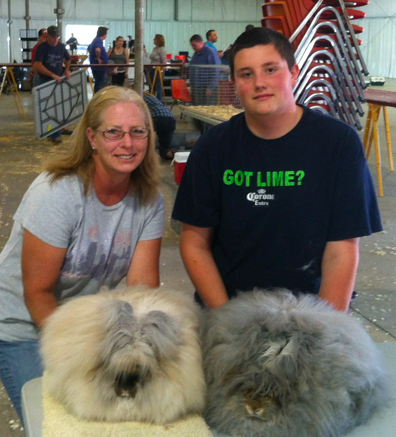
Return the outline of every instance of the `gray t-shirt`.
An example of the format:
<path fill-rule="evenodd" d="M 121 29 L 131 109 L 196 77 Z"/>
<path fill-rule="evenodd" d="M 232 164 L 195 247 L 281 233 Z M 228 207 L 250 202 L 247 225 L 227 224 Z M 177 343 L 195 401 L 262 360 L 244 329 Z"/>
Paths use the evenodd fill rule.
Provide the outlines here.
<path fill-rule="evenodd" d="M 154 205 L 140 206 L 137 198 L 129 194 L 118 204 L 111 206 L 104 206 L 97 198 L 94 190 L 87 196 L 83 196 L 83 185 L 77 176 L 67 176 L 50 185 L 48 175 L 42 172 L 36 179 L 26 192 L 14 217 L 14 224 L 9 240 L 0 255 L 0 339 L 7 341 L 29 340 L 37 338 L 38 331 L 24 303 L 21 267 L 21 257 L 23 229 L 27 230 L 43 241 L 53 246 L 68 249 L 54 292 L 58 302 L 78 295 L 95 294 L 103 285 L 113 288 L 126 276 L 136 245 L 138 241 L 156 239 L 162 236 L 164 224 L 164 211 L 163 198 L 160 192 Z"/>
<path fill-rule="evenodd" d="M 155 47 L 150 55 L 150 59 L 152 64 L 161 63 L 166 63 L 166 51 L 165 47 Z"/>

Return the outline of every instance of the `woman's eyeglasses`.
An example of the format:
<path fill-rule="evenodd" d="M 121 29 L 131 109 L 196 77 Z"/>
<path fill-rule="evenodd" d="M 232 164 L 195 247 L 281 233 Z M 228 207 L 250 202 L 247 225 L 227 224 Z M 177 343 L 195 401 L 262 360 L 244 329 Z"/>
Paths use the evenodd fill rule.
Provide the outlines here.
<path fill-rule="evenodd" d="M 134 128 L 129 131 L 123 131 L 115 128 L 111 129 L 103 130 L 104 131 L 98 130 L 98 131 L 102 133 L 105 138 L 109 140 L 120 140 L 125 136 L 123 135 L 128 134 L 132 137 L 130 138 L 140 139 L 144 139 L 148 137 L 150 132 L 150 130 L 146 128 L 141 127 L 138 127 Z"/>

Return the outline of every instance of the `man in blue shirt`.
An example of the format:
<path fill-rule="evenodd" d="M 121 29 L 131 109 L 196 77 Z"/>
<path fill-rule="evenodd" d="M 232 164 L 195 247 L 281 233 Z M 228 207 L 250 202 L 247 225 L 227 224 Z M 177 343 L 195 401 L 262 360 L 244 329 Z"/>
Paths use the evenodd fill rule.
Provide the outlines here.
<path fill-rule="evenodd" d="M 206 45 L 213 49 L 216 52 L 214 53 L 218 53 L 214 43 L 216 43 L 218 39 L 217 32 L 214 30 L 212 29 L 206 32 L 206 38 L 207 40 Z"/>
<path fill-rule="evenodd" d="M 91 64 L 108 64 L 108 56 L 103 44 L 103 43 L 107 36 L 108 28 L 100 26 L 97 31 L 97 35 L 94 39 L 90 45 L 89 50 L 89 60 Z M 95 93 L 104 87 L 105 87 L 105 79 L 107 71 L 107 68 L 95 67 L 91 67 L 91 68 L 95 81 L 94 91 Z"/>
<path fill-rule="evenodd" d="M 195 33 L 190 39 L 191 46 L 195 52 L 189 65 L 192 101 L 193 105 L 216 105 L 218 92 L 217 91 L 220 69 L 215 65 L 220 65 L 220 61 L 214 50 L 205 44 L 201 36 Z"/>

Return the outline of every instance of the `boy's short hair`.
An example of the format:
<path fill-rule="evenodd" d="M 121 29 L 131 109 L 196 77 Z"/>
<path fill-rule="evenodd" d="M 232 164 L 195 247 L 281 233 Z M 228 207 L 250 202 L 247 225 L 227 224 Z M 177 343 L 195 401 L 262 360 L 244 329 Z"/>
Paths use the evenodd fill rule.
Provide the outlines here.
<path fill-rule="evenodd" d="M 234 62 L 236 54 L 241 50 L 254 47 L 258 45 L 273 45 L 282 58 L 286 60 L 290 71 L 295 64 L 294 50 L 288 39 L 282 34 L 272 29 L 257 27 L 241 34 L 236 40 L 230 51 L 229 58 L 229 62 L 231 77 L 234 77 Z"/>
<path fill-rule="evenodd" d="M 198 34 L 194 34 L 190 39 L 190 43 L 193 42 L 203 42 L 203 38 Z"/>

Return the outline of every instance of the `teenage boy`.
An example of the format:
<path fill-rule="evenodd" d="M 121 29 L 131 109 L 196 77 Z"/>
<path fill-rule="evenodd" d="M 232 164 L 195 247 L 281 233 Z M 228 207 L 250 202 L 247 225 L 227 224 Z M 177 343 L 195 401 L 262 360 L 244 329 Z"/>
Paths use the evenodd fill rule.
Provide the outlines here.
<path fill-rule="evenodd" d="M 332 117 L 323 115 L 296 104 L 293 95 L 293 89 L 299 72 L 290 43 L 282 34 L 266 28 L 256 28 L 243 33 L 234 43 L 229 58 L 231 77 L 245 111 L 226 122 L 211 128 L 196 143 L 190 156 L 179 189 L 172 217 L 182 222 L 181 255 L 201 301 L 209 307 L 215 308 L 224 304 L 239 291 L 247 291 L 256 287 L 274 289 L 285 286 L 294 292 L 315 293 L 341 311 L 347 311 L 353 289 L 358 263 L 359 251 L 358 246 L 359 238 L 382 229 L 375 193 L 359 136 L 352 127 Z"/>

